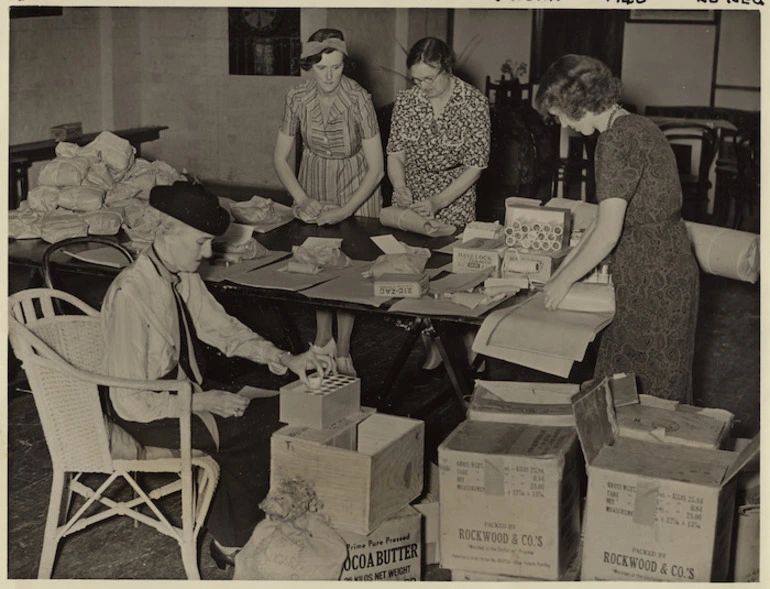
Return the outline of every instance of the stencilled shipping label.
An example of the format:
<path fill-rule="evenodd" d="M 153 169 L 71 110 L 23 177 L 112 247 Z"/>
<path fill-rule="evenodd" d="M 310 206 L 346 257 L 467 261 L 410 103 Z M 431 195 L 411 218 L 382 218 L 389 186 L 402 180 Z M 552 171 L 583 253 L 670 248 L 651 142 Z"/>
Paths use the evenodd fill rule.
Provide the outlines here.
<path fill-rule="evenodd" d="M 346 581 L 419 581 L 421 576 L 421 517 L 418 513 L 414 518 L 401 518 L 399 526 L 386 521 L 388 532 L 376 531 L 368 536 L 343 533 L 348 545 L 348 555 L 343 565 L 341 580 Z"/>
<path fill-rule="evenodd" d="M 453 255 L 453 268 L 460 268 L 472 270 L 482 270 L 488 268 L 493 268 L 498 269 L 500 264 L 500 256 L 497 252 L 464 250 L 455 248 Z"/>

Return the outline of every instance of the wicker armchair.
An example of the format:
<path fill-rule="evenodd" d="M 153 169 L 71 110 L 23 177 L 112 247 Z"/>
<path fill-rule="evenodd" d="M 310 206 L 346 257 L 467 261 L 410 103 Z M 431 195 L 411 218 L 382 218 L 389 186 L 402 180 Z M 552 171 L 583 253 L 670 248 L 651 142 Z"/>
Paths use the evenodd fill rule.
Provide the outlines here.
<path fill-rule="evenodd" d="M 98 387 L 116 386 L 141 390 L 173 390 L 182 398 L 184 406 L 191 408 L 191 385 L 185 381 L 142 381 L 113 378 L 99 374 L 103 345 L 99 313 L 68 293 L 51 289 L 30 289 L 9 297 L 9 337 L 15 353 L 21 360 L 32 390 L 53 465 L 53 479 L 38 578 L 51 578 L 59 541 L 66 536 L 116 515 L 126 515 L 172 537 L 180 544 L 184 568 L 189 579 L 200 579 L 197 561 L 197 539 L 218 482 L 219 468 L 214 459 L 191 449 L 190 410 L 180 417 L 180 450 L 142 447 L 123 430 L 105 420 Z M 154 502 L 181 490 L 181 527 L 169 520 Z M 173 473 L 178 477 L 147 492 L 138 484 L 133 473 Z M 107 491 L 122 479 L 134 490 L 133 498 L 118 503 Z M 54 312 L 61 301 L 83 313 L 63 315 Z M 73 506 L 73 492 L 84 499 Z M 87 473 L 102 473 L 106 478 L 91 476 Z M 93 478 L 100 480 L 94 489 Z"/>

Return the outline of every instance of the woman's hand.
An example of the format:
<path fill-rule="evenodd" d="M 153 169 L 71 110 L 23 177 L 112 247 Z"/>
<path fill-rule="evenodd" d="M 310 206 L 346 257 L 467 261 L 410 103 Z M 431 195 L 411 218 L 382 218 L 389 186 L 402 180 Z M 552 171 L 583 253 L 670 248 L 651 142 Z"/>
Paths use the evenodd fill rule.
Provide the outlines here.
<path fill-rule="evenodd" d="M 308 386 L 313 388 L 308 380 L 307 369 L 315 369 L 318 374 L 324 377 L 331 372 L 336 369 L 334 361 L 330 356 L 311 350 L 291 357 L 285 365 L 293 372 L 298 375 L 301 381 Z"/>
<path fill-rule="evenodd" d="M 558 276 L 548 281 L 544 286 L 544 303 L 546 308 L 550 310 L 556 310 L 558 306 L 563 300 L 572 286 L 572 283 Z"/>
<path fill-rule="evenodd" d="M 243 415 L 251 399 L 249 399 L 236 394 L 225 391 L 212 389 L 207 391 L 199 391 L 192 395 L 192 412 L 208 411 L 213 414 L 219 415 L 226 418 L 233 417 L 239 417 Z"/>
<path fill-rule="evenodd" d="M 336 224 L 348 218 L 351 215 L 342 207 L 335 207 L 325 211 L 318 216 L 317 223 L 319 226 Z"/>
<path fill-rule="evenodd" d="M 298 204 L 299 208 L 308 216 L 314 219 L 318 217 L 321 213 L 322 207 L 319 201 L 312 198 L 308 197 L 303 201 Z"/>
<path fill-rule="evenodd" d="M 409 207 L 422 216 L 426 218 L 434 218 L 436 213 L 438 209 L 431 198 L 426 198 L 426 199 L 415 202 Z"/>
<path fill-rule="evenodd" d="M 408 207 L 413 204 L 413 198 L 411 190 L 408 186 L 404 185 L 394 189 L 393 196 L 393 202 L 396 206 L 403 207 Z"/>

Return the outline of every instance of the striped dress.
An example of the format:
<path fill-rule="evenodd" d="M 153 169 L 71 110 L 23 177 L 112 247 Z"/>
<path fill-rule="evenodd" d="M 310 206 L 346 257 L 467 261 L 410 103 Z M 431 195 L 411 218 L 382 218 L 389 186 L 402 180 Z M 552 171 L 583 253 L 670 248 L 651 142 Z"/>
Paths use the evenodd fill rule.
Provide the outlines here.
<path fill-rule="evenodd" d="M 315 81 L 311 78 L 293 88 L 287 93 L 281 131 L 286 135 L 295 136 L 299 130 L 303 143 L 303 153 L 298 178 L 300 184 L 310 197 L 323 202 L 329 202 L 339 205 L 346 203 L 357 189 L 366 173 L 367 165 L 361 142 L 379 135 L 379 128 L 370 95 L 356 82 L 342 75 L 339 88 L 331 106 L 328 120 L 324 121 Z M 378 217 L 382 203 L 381 188 L 377 187 L 370 198 L 356 211 L 354 215 Z"/>

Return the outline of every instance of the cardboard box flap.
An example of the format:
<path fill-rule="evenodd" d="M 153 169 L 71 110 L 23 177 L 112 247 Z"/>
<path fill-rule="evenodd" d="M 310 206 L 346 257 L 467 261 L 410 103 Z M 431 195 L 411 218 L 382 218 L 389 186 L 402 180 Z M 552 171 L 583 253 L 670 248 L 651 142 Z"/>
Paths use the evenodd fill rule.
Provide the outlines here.
<path fill-rule="evenodd" d="M 602 449 L 613 444 L 618 434 L 619 430 L 614 410 L 612 395 L 608 379 L 606 377 L 598 381 L 594 381 L 579 392 L 574 395 L 571 401 L 579 440 L 587 463 L 591 464 Z"/>
<path fill-rule="evenodd" d="M 639 396 L 637 390 L 635 374 L 618 373 L 609 378 L 610 387 L 612 394 L 614 406 L 619 407 L 639 403 Z"/>
<path fill-rule="evenodd" d="M 758 433 L 744 449 L 740 452 L 735 460 L 726 473 L 724 479 L 723 484 L 726 485 L 750 462 L 759 454 L 760 448 L 760 434 Z"/>
<path fill-rule="evenodd" d="M 459 425 L 441 445 L 442 448 L 466 452 L 494 455 L 524 455 L 536 458 L 543 458 L 563 455 L 569 446 L 568 441 L 576 434 L 572 428 L 565 427 L 535 426 L 494 422 L 466 421 Z"/>
<path fill-rule="evenodd" d="M 619 437 L 612 447 L 608 447 L 591 463 L 592 467 L 657 479 L 683 482 L 714 487 L 719 487 L 734 458 L 734 453 L 718 450 L 661 444 L 628 438 Z"/>

